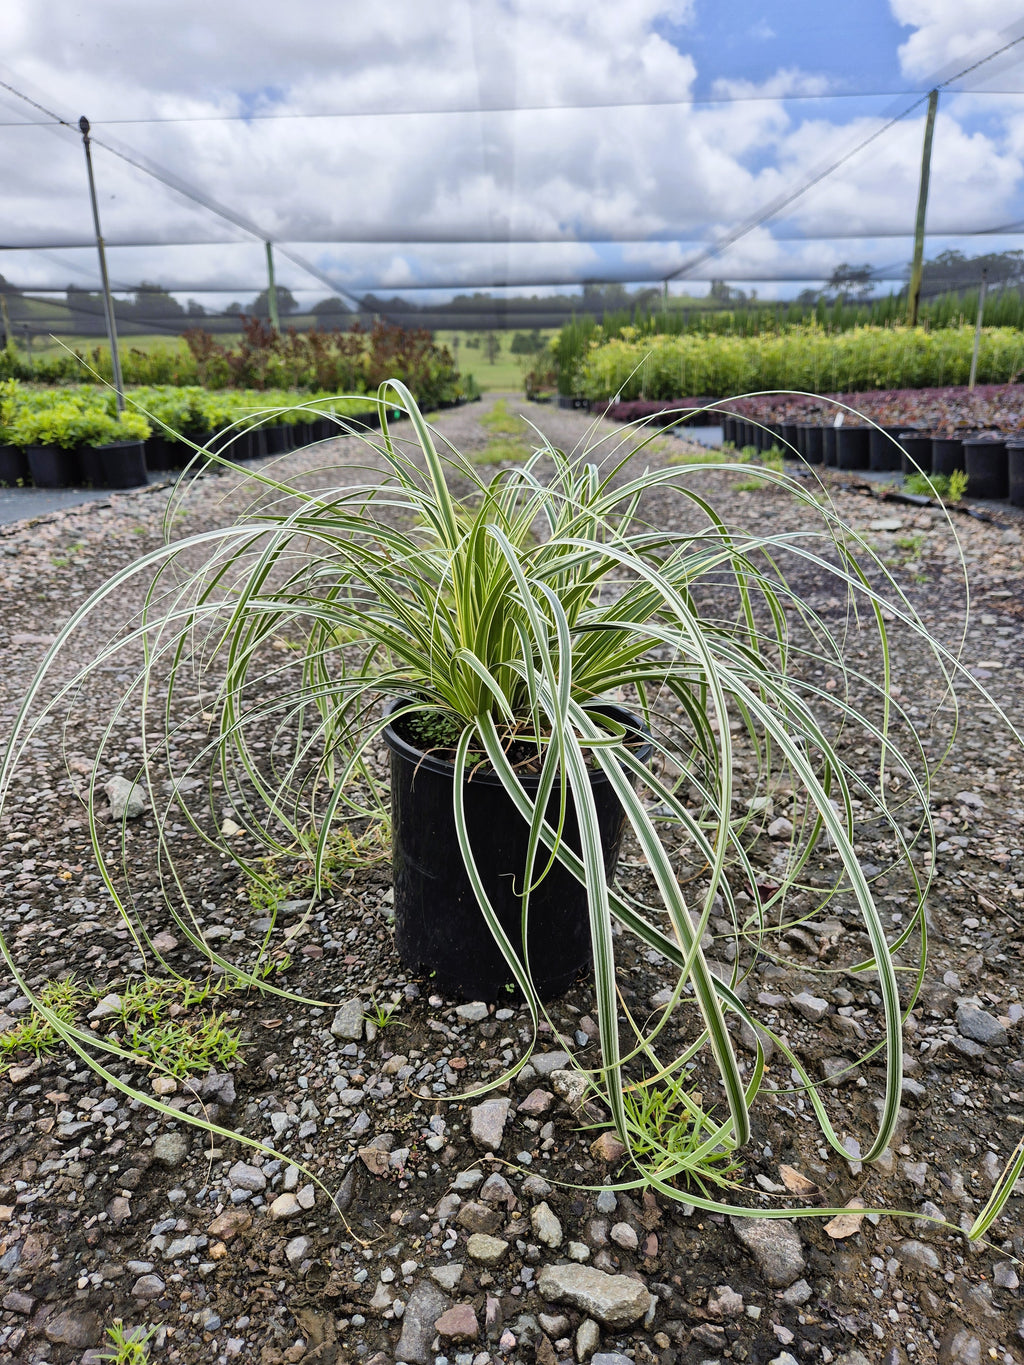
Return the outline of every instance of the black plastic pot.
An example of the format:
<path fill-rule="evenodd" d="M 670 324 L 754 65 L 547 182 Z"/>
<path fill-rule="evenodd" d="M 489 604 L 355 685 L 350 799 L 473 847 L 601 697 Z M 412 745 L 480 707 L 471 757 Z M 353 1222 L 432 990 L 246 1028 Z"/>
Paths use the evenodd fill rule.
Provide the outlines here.
<path fill-rule="evenodd" d="M 778 429 L 781 440 L 784 457 L 793 458 L 798 451 L 799 425 L 795 423 L 781 423 Z"/>
<path fill-rule="evenodd" d="M 821 464 L 824 458 L 823 437 L 823 428 L 815 424 L 798 424 L 799 450 L 801 456 L 808 464 Z"/>
<path fill-rule="evenodd" d="M 283 425 L 267 425 L 259 428 L 263 438 L 263 448 L 268 457 L 285 453 L 291 449 L 290 440 L 290 429 Z"/>
<path fill-rule="evenodd" d="M 823 462 L 826 467 L 835 467 L 837 462 L 836 445 L 836 427 L 827 424 L 823 429 Z"/>
<path fill-rule="evenodd" d="M 964 471 L 965 465 L 963 439 L 932 437 L 931 472 L 948 476 L 956 471 Z"/>
<path fill-rule="evenodd" d="M 147 471 L 143 440 L 116 442 L 97 446 L 83 445 L 79 451 L 79 460 L 84 480 L 90 486 L 116 489 L 137 487 L 147 483 Z"/>
<path fill-rule="evenodd" d="M 723 416 L 722 424 L 723 430 L 723 443 L 729 443 L 736 444 L 736 438 L 738 419 L 732 414 L 727 414 Z"/>
<path fill-rule="evenodd" d="M 966 473 L 968 481 L 967 492 L 971 498 L 992 499 L 1005 499 L 1009 492 L 1008 458 L 1005 440 L 980 437 L 965 439 L 963 443 Z"/>
<path fill-rule="evenodd" d="M 11 487 L 27 483 L 29 479 L 29 466 L 24 450 L 19 447 L 0 443 L 0 486 L 6 486 Z"/>
<path fill-rule="evenodd" d="M 869 468 L 874 471 L 883 472 L 896 472 L 902 469 L 902 451 L 897 443 L 899 437 L 907 428 L 898 426 L 884 426 L 880 428 L 869 427 Z"/>
<path fill-rule="evenodd" d="M 75 451 L 54 445 L 28 446 L 25 452 L 32 481 L 35 486 L 45 488 L 74 487 L 79 480 L 79 467 Z"/>
<path fill-rule="evenodd" d="M 836 437 L 836 466 L 842 470 L 864 470 L 869 468 L 869 436 L 867 427 L 844 425 L 835 429 Z"/>
<path fill-rule="evenodd" d="M 1007 440 L 1006 445 L 1008 480 L 1008 496 L 1011 504 L 1018 507 L 1024 507 L 1024 439 L 1016 438 Z"/>
<path fill-rule="evenodd" d="M 429 974 L 431 985 L 447 995 L 470 1000 L 509 1000 L 513 980 L 478 904 L 460 854 L 453 813 L 454 765 L 418 749 L 389 725 L 382 734 L 391 752 L 391 786 L 395 939 L 400 958 L 407 967 Z M 468 833 L 479 873 L 495 912 L 518 953 L 522 954 L 520 895 L 527 856 L 528 828 L 494 773 L 477 771 L 466 783 L 465 804 Z M 564 993 L 591 961 L 591 939 L 585 891 L 568 870 L 556 862 L 530 894 L 527 945 L 534 984 L 544 1000 Z M 618 857 L 626 819 L 606 775 L 598 770 L 591 775 L 606 871 L 610 879 Z M 619 706 L 608 704 L 594 708 L 642 732 L 641 721 Z M 578 825 L 570 802 L 564 834 L 568 847 L 580 852 Z M 538 778 L 526 775 L 520 779 L 526 792 L 536 792 Z M 556 790 L 549 807 L 548 816 L 557 823 L 559 800 Z M 652 752 L 649 742 L 637 754 L 645 763 Z M 546 863 L 547 853 L 540 851 L 535 874 Z"/>
<path fill-rule="evenodd" d="M 180 442 L 169 440 L 166 436 L 153 436 L 148 438 L 145 444 L 145 458 L 148 469 L 155 472 L 169 471 L 182 468 L 187 462 L 187 457 L 191 454 L 191 450 Z"/>
<path fill-rule="evenodd" d="M 905 432 L 898 437 L 902 449 L 901 466 L 903 474 L 931 473 L 932 440 L 929 435 L 918 432 Z"/>

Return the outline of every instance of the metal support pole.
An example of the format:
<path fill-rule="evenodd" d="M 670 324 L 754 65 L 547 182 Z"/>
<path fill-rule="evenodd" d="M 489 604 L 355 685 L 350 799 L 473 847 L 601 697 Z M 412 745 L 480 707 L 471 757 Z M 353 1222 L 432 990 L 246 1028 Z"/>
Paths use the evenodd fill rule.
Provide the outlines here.
<path fill-rule="evenodd" d="M 15 346 L 14 336 L 11 327 L 6 292 L 0 288 L 0 326 L 3 330 L 4 346 L 13 350 Z"/>
<path fill-rule="evenodd" d="M 275 280 L 272 244 L 269 240 L 265 244 L 266 250 L 268 281 L 268 288 L 267 292 L 269 319 L 275 330 L 280 331 L 280 327 Z"/>
<path fill-rule="evenodd" d="M 914 251 L 908 299 L 909 325 L 917 326 L 922 276 L 926 210 L 928 195 L 933 134 L 938 100 L 938 89 L 930 91 L 926 120 L 915 230 Z"/>
<path fill-rule="evenodd" d="M 987 276 L 987 269 L 982 269 L 977 316 L 969 380 L 969 390 L 975 388 L 984 309 L 986 296 Z"/>
<path fill-rule="evenodd" d="M 91 202 L 96 236 L 108 336 L 111 353 L 113 378 L 118 413 L 123 412 L 125 407 L 124 390 L 118 345 L 115 316 L 107 269 L 104 244 L 101 230 L 93 171 L 89 134 L 90 126 L 88 119 L 83 115 L 79 121 L 85 153 Z"/>

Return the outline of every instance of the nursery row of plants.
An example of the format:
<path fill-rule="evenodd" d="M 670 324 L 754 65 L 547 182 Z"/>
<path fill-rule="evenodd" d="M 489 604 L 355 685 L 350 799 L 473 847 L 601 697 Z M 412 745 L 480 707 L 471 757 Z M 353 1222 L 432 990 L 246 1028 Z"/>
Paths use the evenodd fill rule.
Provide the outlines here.
<path fill-rule="evenodd" d="M 693 333 L 704 335 L 731 335 L 752 336 L 797 325 L 815 325 L 827 331 L 845 331 L 869 325 L 889 327 L 907 325 L 908 317 L 906 293 L 891 293 L 885 297 L 861 301 L 821 297 L 814 302 L 784 301 L 716 309 L 680 308 L 677 300 L 668 308 L 651 308 L 649 302 L 616 310 L 606 310 L 600 327 L 606 338 L 620 335 L 624 327 L 632 327 L 646 335 Z M 946 292 L 921 302 L 918 322 L 928 330 L 975 323 L 979 300 L 978 289 Z M 984 326 L 1024 327 L 1024 294 L 1016 289 L 998 289 L 987 292 L 982 320 Z M 592 332 L 595 328 L 594 317 L 581 317 L 579 324 Z"/>
<path fill-rule="evenodd" d="M 807 463 L 851 471 L 866 470 L 900 472 L 907 476 L 910 490 L 956 501 L 966 493 L 980 499 L 1008 499 L 1013 505 L 1024 506 L 1024 434 L 1007 436 L 997 432 L 951 435 L 925 431 L 917 427 L 871 425 L 844 419 L 838 424 L 819 421 L 779 422 L 768 420 L 750 420 L 728 413 L 723 418 L 723 441 L 741 450 L 780 451 L 783 455 L 796 456 Z"/>
<path fill-rule="evenodd" d="M 792 389 L 815 392 L 905 389 L 966 384 L 970 375 L 975 328 L 962 326 L 933 331 L 923 328 L 863 326 L 844 333 L 829 333 L 816 326 L 796 326 L 748 337 L 707 335 L 649 336 L 627 327 L 610 339 L 597 327 L 585 338 L 578 323 L 574 330 L 566 327 L 552 343 L 559 394 L 594 399 L 624 398 L 670 399 L 697 395 L 714 397 L 767 389 Z M 983 384 L 1012 384 L 1024 367 L 1024 332 L 1011 328 L 985 328 L 981 334 L 976 379 Z"/>
<path fill-rule="evenodd" d="M 295 390 L 207 390 L 199 386 L 140 386 L 128 390 L 129 408 L 119 415 L 113 390 L 97 384 L 56 387 L 29 386 L 8 379 L 0 385 L 0 485 L 33 484 L 46 487 L 85 485 L 127 487 L 146 482 L 147 472 L 181 468 L 194 456 L 194 445 L 215 445 L 237 461 L 278 453 L 337 434 L 339 420 L 373 426 L 379 410 L 374 400 L 303 394 Z"/>
<path fill-rule="evenodd" d="M 399 376 L 426 409 L 451 405 L 475 394 L 472 378 L 463 380 L 447 347 L 437 344 L 426 329 L 408 329 L 381 322 L 368 329 L 356 325 L 350 330 L 317 330 L 302 334 L 290 330 L 281 334 L 263 319 L 241 318 L 241 338 L 233 346 L 198 328 L 184 332 L 184 344 L 146 349 L 124 348 L 121 358 L 125 384 L 201 386 L 213 389 L 292 389 L 304 392 L 373 393 L 385 378 Z M 87 353 L 69 350 L 32 360 L 11 347 L 0 351 L 0 380 L 13 378 L 24 382 L 75 383 L 113 380 L 109 352 L 98 346 Z"/>

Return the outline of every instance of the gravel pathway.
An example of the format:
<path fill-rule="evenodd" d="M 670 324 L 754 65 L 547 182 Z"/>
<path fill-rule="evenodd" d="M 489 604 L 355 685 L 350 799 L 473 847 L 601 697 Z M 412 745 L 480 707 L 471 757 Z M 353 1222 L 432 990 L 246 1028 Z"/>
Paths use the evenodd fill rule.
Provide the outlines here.
<path fill-rule="evenodd" d="M 153 1085 L 167 1105 L 275 1145 L 283 1161 L 159 1117 L 103 1082 L 69 1052 L 19 1056 L 0 1081 L 0 1360 L 95 1363 L 114 1319 L 152 1333 L 156 1361 L 394 1365 L 699 1364 L 733 1360 L 758 1365 L 1024 1362 L 1020 1193 L 980 1248 L 928 1218 L 968 1227 L 1024 1129 L 1024 754 L 963 681 L 960 731 L 931 795 L 939 836 L 928 981 L 907 1026 L 904 1107 L 894 1146 L 875 1167 L 835 1159 L 785 1091 L 790 1076 L 777 1062 L 745 1161 L 745 1203 L 770 1208 L 785 1196 L 785 1167 L 796 1167 L 832 1204 L 911 1209 L 915 1221 L 868 1214 L 829 1234 L 819 1221 L 733 1221 L 636 1190 L 614 1191 L 615 1154 L 580 1124 L 564 1069 L 572 1052 L 585 1066 L 596 1061 L 593 991 L 583 981 L 555 1006 L 532 1063 L 487 1099 L 449 1100 L 505 1069 L 529 1038 L 525 1011 L 443 1001 L 401 968 L 391 946 L 390 870 L 384 854 L 347 869 L 309 918 L 302 900 L 281 906 L 290 960 L 281 980 L 322 1004 L 305 1007 L 265 993 L 229 993 L 213 1002 L 243 1043 L 239 1057 L 204 1076 Z M 89 693 L 64 739 L 68 768 L 59 761 L 57 724 L 27 750 L 0 831 L 0 884 L 8 942 L 34 990 L 71 972 L 111 993 L 144 965 L 93 867 L 79 793 L 127 665 L 111 659 L 107 691 Z M 170 490 L 157 485 L 0 528 L 0 738 L 5 737 L 47 645 L 62 622 L 109 575 L 160 544 Z M 759 966 L 749 995 L 816 1075 L 833 1078 L 823 1093 L 839 1132 L 864 1135 L 874 1123 L 880 1068 L 840 1074 L 874 1028 L 876 998 L 864 977 L 813 971 L 833 953 L 856 952 L 857 926 L 838 917 L 823 936 L 794 932 L 789 961 Z M 1024 729 L 1024 518 L 1005 510 L 991 524 L 955 517 L 973 598 L 963 663 Z M 836 510 L 878 548 L 935 634 L 954 649 L 963 630 L 964 589 L 954 537 L 935 510 L 896 505 L 832 484 Z M 180 824 L 167 831 L 183 852 L 205 940 L 240 953 L 266 929 L 231 865 Z M 899 637 L 892 682 L 929 754 L 938 755 L 949 734 L 928 654 L 917 640 Z M 143 918 L 176 968 L 196 961 L 156 896 L 156 823 L 148 806 L 131 824 L 128 855 Z M 732 519 L 789 533 L 807 513 L 775 490 L 738 490 L 736 477 L 714 470 L 693 477 Z M 196 480 L 172 522 L 175 537 L 225 524 L 247 507 L 253 492 L 230 474 Z M 351 438 L 283 457 L 281 471 L 319 487 L 362 477 Z M 556 443 L 571 449 L 591 431 L 615 447 L 624 434 L 612 424 L 509 399 Z M 625 1001 L 643 1014 L 673 980 L 666 964 L 621 942 Z M 98 611 L 55 678 L 98 654 L 143 592 L 140 580 Z M 491 398 L 438 416 L 437 430 L 467 453 L 485 448 Z M 131 773 L 139 751 L 128 719 L 115 720 L 100 784 Z M 843 639 L 845 607 L 806 571 L 797 586 Z M 660 526 L 685 530 L 693 512 L 667 491 L 644 505 Z M 0 1033 L 27 1018 L 29 1002 L 0 980 Z M 894 879 L 883 896 L 895 932 L 907 891 Z M 627 848 L 621 878 L 640 887 L 644 870 Z M 89 1016 L 101 1031 L 119 1006 L 106 999 Z M 337 1193 L 339 1219 L 300 1165 Z M 119 833 L 104 812 L 97 838 L 112 849 Z M 645 458 L 658 463 L 680 446 L 664 439 Z M 120 1078 L 149 1090 L 144 1069 L 121 1069 Z M 778 847 L 766 833 L 759 855 L 768 870 Z M 729 926 L 711 925 L 723 954 Z"/>

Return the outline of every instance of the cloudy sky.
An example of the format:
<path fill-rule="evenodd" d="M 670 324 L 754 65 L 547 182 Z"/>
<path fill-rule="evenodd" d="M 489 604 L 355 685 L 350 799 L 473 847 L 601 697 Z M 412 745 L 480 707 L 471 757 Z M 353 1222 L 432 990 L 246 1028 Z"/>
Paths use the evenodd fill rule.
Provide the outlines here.
<path fill-rule="evenodd" d="M 0 85 L 0 274 L 22 286 L 94 285 L 97 278 L 78 117 L 92 121 L 101 212 L 115 285 L 154 280 L 213 304 L 254 293 L 264 282 L 263 236 L 278 243 L 278 278 L 306 302 L 338 289 L 441 297 L 433 291 L 506 285 L 547 287 L 588 280 L 656 281 L 679 272 L 676 288 L 703 292 L 709 279 L 722 278 L 783 298 L 827 277 L 838 262 L 871 262 L 883 279 L 898 280 L 910 253 L 923 131 L 924 104 L 885 130 L 923 92 L 1024 35 L 1020 0 L 613 0 L 389 0 L 385 3 L 211 0 L 5 0 L 0 12 L 0 81 L 37 101 L 38 109 Z M 1023 41 L 942 89 L 934 141 L 928 255 L 952 245 L 970 253 L 1024 245 L 1024 130 Z M 722 242 L 883 129 L 831 175 L 722 249 Z M 115 149 L 230 212 L 230 222 L 117 157 Z M 313 275 L 283 253 L 314 265 Z"/>

